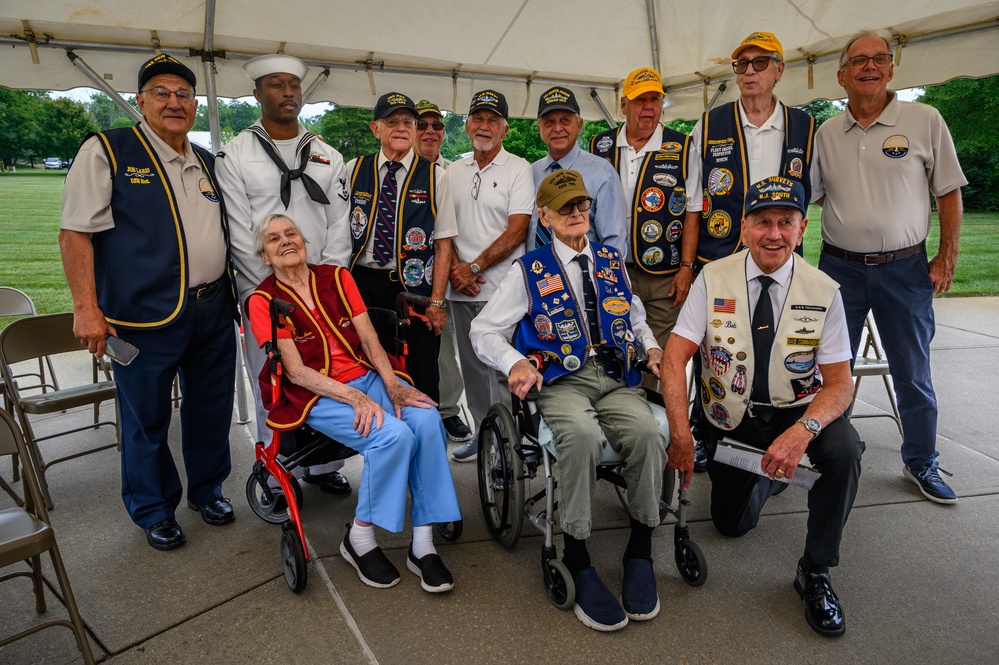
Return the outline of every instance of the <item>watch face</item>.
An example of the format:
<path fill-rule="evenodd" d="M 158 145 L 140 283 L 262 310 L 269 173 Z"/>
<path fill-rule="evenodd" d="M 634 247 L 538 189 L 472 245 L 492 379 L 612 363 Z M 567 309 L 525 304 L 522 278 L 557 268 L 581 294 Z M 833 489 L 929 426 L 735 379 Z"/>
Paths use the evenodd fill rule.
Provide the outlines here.
<path fill-rule="evenodd" d="M 481 270 L 477 263 L 471 263 L 470 265 L 470 269 L 472 273 L 472 274 L 477 276 L 480 274 Z"/>

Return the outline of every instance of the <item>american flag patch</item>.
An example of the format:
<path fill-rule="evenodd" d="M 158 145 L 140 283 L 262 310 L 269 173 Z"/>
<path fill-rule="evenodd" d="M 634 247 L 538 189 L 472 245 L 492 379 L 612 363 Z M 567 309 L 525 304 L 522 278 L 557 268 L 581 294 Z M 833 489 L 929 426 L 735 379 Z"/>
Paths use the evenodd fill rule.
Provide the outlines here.
<path fill-rule="evenodd" d="M 542 297 L 564 289 L 564 287 L 561 275 L 555 275 L 535 282 L 539 292 Z"/>
<path fill-rule="evenodd" d="M 716 313 L 722 313 L 735 314 L 736 299 L 729 299 L 715 298 L 713 310 Z"/>

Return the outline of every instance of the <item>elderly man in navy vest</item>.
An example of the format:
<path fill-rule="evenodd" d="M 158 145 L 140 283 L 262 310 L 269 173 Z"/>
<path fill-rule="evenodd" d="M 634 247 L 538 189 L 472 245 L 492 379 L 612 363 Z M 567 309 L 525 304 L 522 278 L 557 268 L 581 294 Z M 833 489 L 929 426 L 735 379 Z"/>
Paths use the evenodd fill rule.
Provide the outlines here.
<path fill-rule="evenodd" d="M 711 482 L 711 517 L 722 535 L 740 537 L 755 528 L 765 501 L 788 486 L 782 482 L 795 476 L 804 455 L 820 475 L 808 493 L 809 514 L 803 555 L 799 560 L 793 586 L 805 601 L 806 622 L 822 636 L 837 636 L 845 632 L 845 618 L 829 578 L 829 568 L 838 565 L 843 529 L 856 496 L 864 444 L 844 414 L 852 399 L 851 352 L 842 298 L 837 283 L 793 253 L 805 233 L 807 199 L 801 183 L 775 175 L 748 188 L 740 238 L 749 249 L 707 265 L 695 281 L 665 350 L 661 374 L 670 428 L 670 464 L 685 472 L 693 469 L 693 442 L 689 428 L 685 366 L 694 354 L 700 352 L 702 396 L 708 431 L 705 441 L 712 451 L 725 437 L 759 450 L 761 457 L 758 474 L 711 459 L 707 469 Z"/>
<path fill-rule="evenodd" d="M 444 168 L 417 155 L 413 149 L 418 115 L 414 101 L 403 93 L 391 92 L 380 97 L 376 104 L 371 129 L 381 145 L 380 152 L 351 160 L 348 164 L 351 246 L 349 267 L 367 306 L 391 308 L 398 293 L 405 291 L 431 298 L 428 307 L 416 309 L 426 317 L 426 321 L 415 320 L 404 330 L 410 353 L 406 359 L 406 367 L 417 388 L 437 402 L 439 398 L 439 367 L 440 333 L 447 318 L 445 298 L 453 252 L 452 238 L 458 233 Z M 393 347 L 387 328 L 380 331 L 383 346 L 390 351 Z"/>
<path fill-rule="evenodd" d="M 537 405 L 554 436 L 558 462 L 556 470 L 560 525 L 564 535 L 563 562 L 573 576 L 576 592 L 575 615 L 584 625 L 600 632 L 622 629 L 630 620 L 651 620 L 661 611 L 651 556 L 651 536 L 659 521 L 659 500 L 666 457 L 664 437 L 642 393 L 634 388 L 642 381 L 634 365 L 639 345 L 645 346 L 654 373 L 662 353 L 645 319 L 642 303 L 632 293 L 619 250 L 588 240 L 590 197 L 578 172 L 567 168 L 544 177 L 536 197 L 541 223 L 552 232 L 554 242 L 523 255 L 510 267 L 491 300 L 472 322 L 470 337 L 476 353 L 489 366 L 508 375 L 508 389 L 522 400 L 531 388 L 539 389 Z M 590 503 L 595 489 L 596 467 L 607 444 L 624 457 L 623 472 L 628 490 L 631 535 L 624 552 L 621 602 L 607 588 L 592 565 L 587 546 L 592 524 Z M 536 367 L 527 358 L 542 358 Z"/>
<path fill-rule="evenodd" d="M 137 102 L 144 119 L 134 127 L 112 130 L 87 137 L 76 157 L 65 186 L 59 242 L 74 309 L 74 333 L 92 353 L 103 355 L 106 335 L 114 335 L 138 348 L 139 354 L 131 364 L 115 366 L 121 425 L 122 498 L 133 521 L 145 530 L 148 544 L 163 551 L 182 546 L 187 541 L 174 515 L 184 492 L 168 444 L 173 378 L 179 374 L 182 394 L 181 433 L 187 480 L 187 503 L 210 525 L 224 525 L 235 519 L 232 507 L 221 491 L 230 470 L 229 431 L 232 413 L 236 353 L 234 284 L 228 258 L 228 232 L 225 211 L 214 175 L 214 156 L 186 140 L 196 116 L 195 73 L 174 58 L 162 53 L 143 64 L 139 71 Z"/>

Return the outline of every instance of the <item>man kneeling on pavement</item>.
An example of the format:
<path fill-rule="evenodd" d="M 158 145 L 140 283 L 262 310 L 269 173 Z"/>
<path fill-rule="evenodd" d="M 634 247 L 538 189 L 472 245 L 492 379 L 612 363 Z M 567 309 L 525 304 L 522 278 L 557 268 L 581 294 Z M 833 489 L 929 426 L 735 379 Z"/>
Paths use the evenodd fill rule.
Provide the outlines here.
<path fill-rule="evenodd" d="M 508 389 L 522 400 L 533 387 L 538 389 L 537 405 L 556 440 L 556 474 L 560 525 L 564 534 L 563 562 L 572 575 L 576 591 L 575 614 L 584 625 L 599 631 L 619 630 L 631 620 L 651 620 L 661 611 L 651 559 L 652 532 L 659 522 L 659 500 L 666 457 L 665 440 L 640 388 L 640 374 L 633 368 L 637 344 L 644 344 L 654 373 L 663 354 L 645 320 L 643 304 L 632 293 L 619 250 L 588 240 L 590 197 L 579 172 L 563 168 L 542 179 L 536 198 L 540 223 L 554 232 L 554 241 L 515 260 L 490 302 L 472 322 L 470 337 L 476 353 L 485 363 L 508 375 Z M 623 472 L 628 489 L 631 535 L 623 556 L 622 602 L 607 588 L 591 564 L 586 544 L 591 532 L 591 500 L 596 486 L 596 468 L 605 445 L 610 445 L 624 457 Z M 549 361 L 538 370 L 527 358 L 527 354 L 539 354 Z"/>
<path fill-rule="evenodd" d="M 695 281 L 666 348 L 660 370 L 670 427 L 670 465 L 689 473 L 693 467 L 693 443 L 689 429 L 685 365 L 700 349 L 707 421 L 710 425 L 708 474 L 712 484 L 711 515 L 716 528 L 725 536 L 740 537 L 756 527 L 764 502 L 784 489 L 805 454 L 820 476 L 808 492 L 808 517 L 804 553 L 798 563 L 793 586 L 805 602 L 806 622 L 822 636 L 837 636 L 845 633 L 845 616 L 830 581 L 829 569 L 837 565 L 843 529 L 857 493 L 864 443 L 844 415 L 853 395 L 850 342 L 838 284 L 794 254 L 807 226 L 805 194 L 799 182 L 773 176 L 753 185 L 746 196 L 741 240 L 749 249 L 707 265 Z M 764 451 L 761 464 L 765 477 L 713 460 L 716 447 L 723 436 Z"/>

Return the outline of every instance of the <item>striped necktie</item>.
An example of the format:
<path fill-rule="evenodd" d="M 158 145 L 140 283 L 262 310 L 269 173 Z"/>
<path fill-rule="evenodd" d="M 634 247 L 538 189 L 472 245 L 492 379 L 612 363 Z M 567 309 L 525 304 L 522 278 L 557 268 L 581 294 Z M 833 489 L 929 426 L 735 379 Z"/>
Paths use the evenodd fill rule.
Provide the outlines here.
<path fill-rule="evenodd" d="M 401 162 L 386 161 L 387 170 L 380 191 L 374 230 L 375 234 L 373 245 L 373 256 L 377 266 L 386 266 L 394 256 L 395 235 L 394 231 L 398 197 L 398 189 L 395 174 L 402 166 Z"/>

